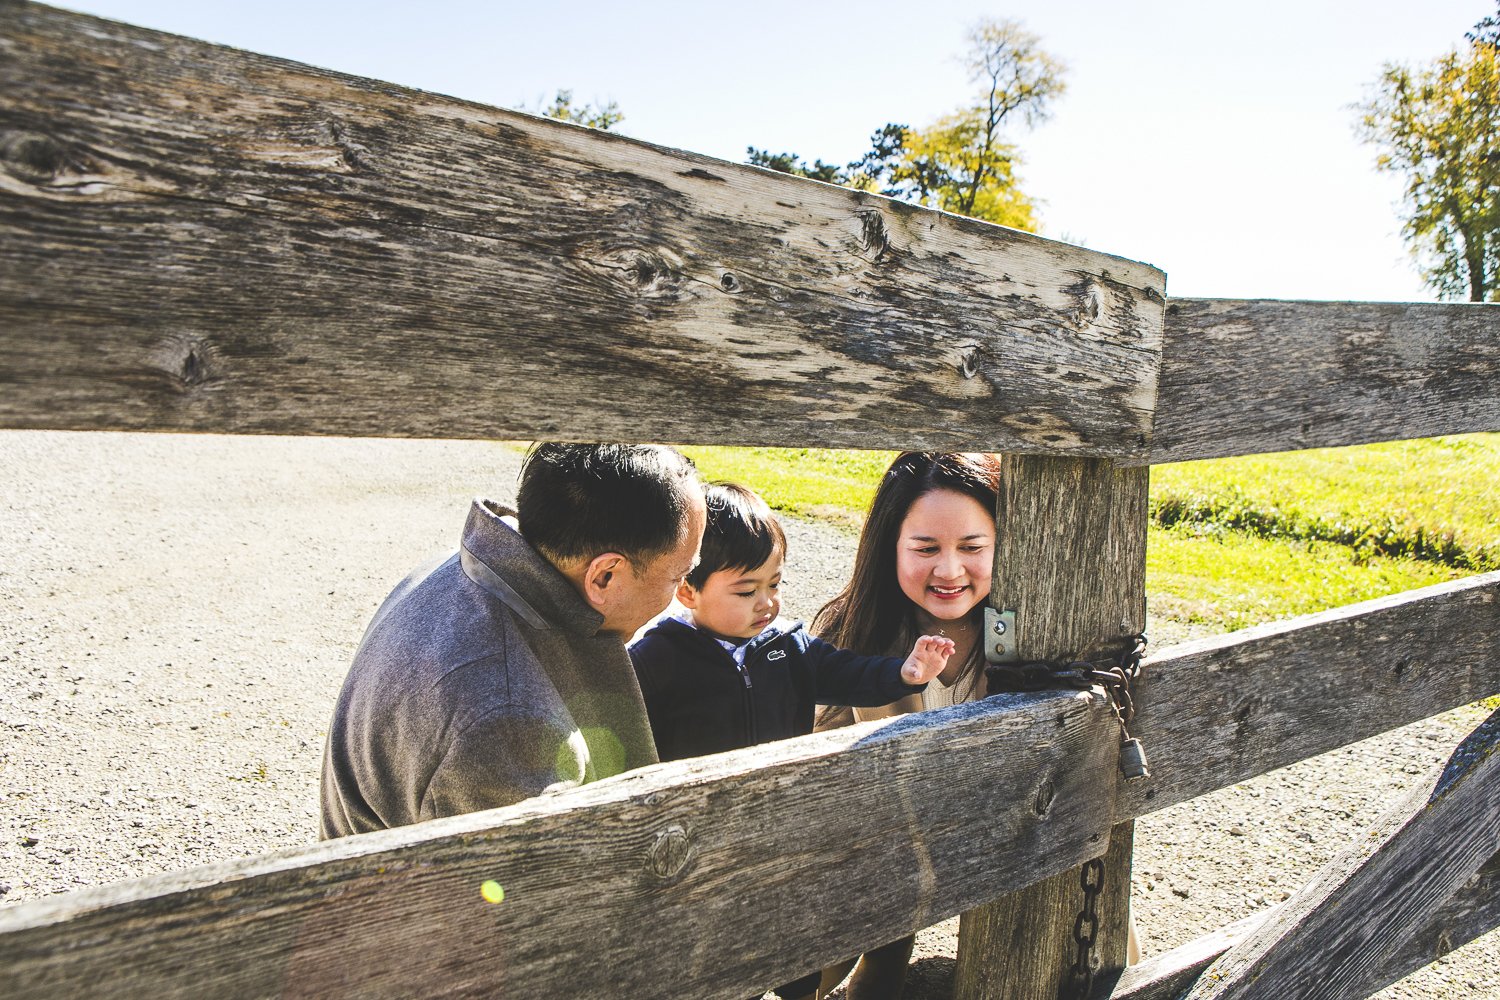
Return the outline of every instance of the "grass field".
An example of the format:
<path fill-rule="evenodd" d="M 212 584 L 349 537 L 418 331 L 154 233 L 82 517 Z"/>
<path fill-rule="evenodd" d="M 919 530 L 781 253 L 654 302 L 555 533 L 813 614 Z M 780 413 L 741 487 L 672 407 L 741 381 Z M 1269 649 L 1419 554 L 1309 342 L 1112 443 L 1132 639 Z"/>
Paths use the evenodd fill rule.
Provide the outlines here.
<path fill-rule="evenodd" d="M 681 449 L 693 459 L 705 480 L 728 480 L 742 483 L 758 491 L 774 509 L 799 516 L 825 520 L 858 529 L 881 477 L 897 452 L 812 449 L 689 447 Z"/>
<path fill-rule="evenodd" d="M 1478 434 L 1404 442 L 1159 466 L 1152 473 L 1147 585 L 1155 614 L 1221 631 L 1343 605 L 1500 567 L 1500 434 Z M 687 448 L 706 479 L 733 479 L 759 489 L 775 509 L 857 528 L 892 453 L 791 449 Z"/>

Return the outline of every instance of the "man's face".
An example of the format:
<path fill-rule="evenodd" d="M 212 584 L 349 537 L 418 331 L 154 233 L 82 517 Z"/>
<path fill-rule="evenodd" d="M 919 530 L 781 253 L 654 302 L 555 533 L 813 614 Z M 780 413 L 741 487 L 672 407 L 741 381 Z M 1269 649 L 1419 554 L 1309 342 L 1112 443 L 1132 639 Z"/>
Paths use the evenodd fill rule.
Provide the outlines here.
<path fill-rule="evenodd" d="M 696 562 L 705 523 L 705 506 L 701 495 L 694 491 L 688 518 L 688 529 L 676 547 L 641 567 L 638 572 L 627 562 L 622 562 L 616 579 L 612 581 L 610 589 L 620 588 L 611 594 L 608 606 L 601 609 L 606 617 L 601 630 L 614 633 L 626 641 L 643 625 L 666 608 L 677 589 Z"/>

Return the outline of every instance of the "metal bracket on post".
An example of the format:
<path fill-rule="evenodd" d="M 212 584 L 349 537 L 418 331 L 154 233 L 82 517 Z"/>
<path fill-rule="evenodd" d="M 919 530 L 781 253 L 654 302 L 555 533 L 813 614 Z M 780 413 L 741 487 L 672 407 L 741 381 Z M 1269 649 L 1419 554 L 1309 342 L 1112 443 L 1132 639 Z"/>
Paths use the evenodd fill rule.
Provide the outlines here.
<path fill-rule="evenodd" d="M 1017 612 L 1013 610 L 999 610 L 986 606 L 984 628 L 984 646 L 986 661 L 990 664 L 1007 664 L 1019 662 L 1017 642 Z"/>

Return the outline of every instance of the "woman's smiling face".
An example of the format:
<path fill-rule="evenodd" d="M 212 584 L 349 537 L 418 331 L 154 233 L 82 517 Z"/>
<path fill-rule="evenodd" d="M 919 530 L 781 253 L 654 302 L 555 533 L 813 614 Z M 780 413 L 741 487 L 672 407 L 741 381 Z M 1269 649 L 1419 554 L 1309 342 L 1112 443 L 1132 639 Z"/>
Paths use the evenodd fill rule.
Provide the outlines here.
<path fill-rule="evenodd" d="M 992 514 L 971 496 L 940 488 L 921 496 L 913 503 L 901 525 L 896 542 L 896 572 L 902 593 L 918 607 L 918 623 L 953 621 L 962 617 L 989 596 L 994 554 L 995 527 Z"/>

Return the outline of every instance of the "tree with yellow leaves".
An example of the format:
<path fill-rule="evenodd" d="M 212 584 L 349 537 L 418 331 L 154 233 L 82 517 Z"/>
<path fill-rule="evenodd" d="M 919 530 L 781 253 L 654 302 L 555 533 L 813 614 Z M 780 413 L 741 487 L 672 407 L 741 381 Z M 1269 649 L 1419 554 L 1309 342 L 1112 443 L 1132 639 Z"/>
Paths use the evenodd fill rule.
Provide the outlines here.
<path fill-rule="evenodd" d="M 1064 64 L 1040 48 L 1040 39 L 1012 20 L 983 20 L 966 35 L 969 46 L 964 60 L 976 89 L 973 103 L 921 129 L 891 123 L 872 134 L 870 153 L 842 169 L 820 161 L 808 166 L 795 154 L 749 149 L 749 163 L 854 187 L 1029 231 L 1039 228 L 1035 202 L 1021 191 L 1015 172 L 1019 151 L 1005 136 L 1018 121 L 1030 128 L 1050 115 L 1052 102 L 1064 93 Z"/>
<path fill-rule="evenodd" d="M 1378 147 L 1377 168 L 1405 175 L 1403 232 L 1426 282 L 1443 298 L 1467 298 L 1473 302 L 1500 301 L 1500 32 L 1495 18 L 1485 18 L 1467 37 L 1469 43 L 1422 67 L 1386 64 L 1369 100 L 1359 107 L 1359 129 L 1365 141 Z"/>

